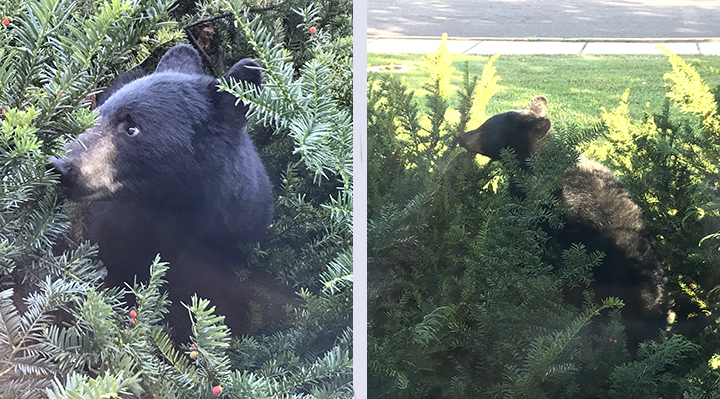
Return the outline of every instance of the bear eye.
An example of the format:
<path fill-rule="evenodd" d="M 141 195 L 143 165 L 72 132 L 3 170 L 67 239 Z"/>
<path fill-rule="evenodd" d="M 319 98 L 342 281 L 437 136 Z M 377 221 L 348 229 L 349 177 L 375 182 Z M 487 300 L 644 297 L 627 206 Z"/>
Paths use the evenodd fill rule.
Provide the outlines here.
<path fill-rule="evenodd" d="M 131 126 L 127 128 L 126 132 L 128 136 L 135 136 L 140 133 L 140 129 L 138 127 L 134 126 Z"/>

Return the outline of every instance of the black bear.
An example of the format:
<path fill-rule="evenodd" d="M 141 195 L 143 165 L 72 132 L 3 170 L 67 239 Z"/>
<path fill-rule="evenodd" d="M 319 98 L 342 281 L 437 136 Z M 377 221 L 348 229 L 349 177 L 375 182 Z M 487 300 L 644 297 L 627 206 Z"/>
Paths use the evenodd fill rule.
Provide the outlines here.
<path fill-rule="evenodd" d="M 622 313 L 628 340 L 628 349 L 634 354 L 639 343 L 657 336 L 660 330 L 667 326 L 669 312 L 665 286 L 666 280 L 664 269 L 656 257 L 647 238 L 640 208 L 633 201 L 629 193 L 611 170 L 596 162 L 580 157 L 578 164 L 564 172 L 557 196 L 570 207 L 565 217 L 565 226 L 557 235 L 562 246 L 577 242 L 583 243 L 590 251 L 599 250 L 605 253 L 602 264 L 593 270 L 594 282 L 591 286 L 598 298 L 613 296 L 621 298 L 625 303 Z M 470 152 L 483 154 L 495 160 L 500 159 L 500 151 L 504 148 L 514 149 L 521 168 L 528 170 L 525 160 L 536 152 L 539 145 L 550 138 L 551 121 L 544 116 L 547 109 L 547 98 L 538 95 L 522 110 L 513 110 L 495 115 L 483 123 L 478 129 L 461 134 L 458 138 L 459 144 Z M 511 186 L 511 193 L 515 195 L 517 189 Z"/>
<path fill-rule="evenodd" d="M 195 292 L 212 302 L 234 332 L 248 331 L 247 301 L 262 302 L 251 288 L 241 283 L 232 267 L 242 257 L 238 243 L 261 241 L 272 218 L 274 202 L 267 173 L 246 129 L 247 105 L 237 104 L 234 95 L 218 91 L 218 79 L 203 74 L 200 56 L 190 45 L 177 45 L 163 56 L 154 73 L 144 76 L 135 70 L 120 76 L 98 99 L 99 122 L 72 142 L 64 157 L 53 159 L 50 165 L 58 173 L 66 196 L 71 200 L 82 203 L 83 238 L 98 244 L 100 258 L 108 269 L 107 284 L 116 286 L 131 283 L 136 274 L 140 282 L 148 278 L 150 264 L 157 254 L 172 264 L 167 277 L 173 307 L 170 320 L 189 327 L 188 313 L 178 306 L 181 301 L 189 303 L 190 295 Z M 263 74 L 256 64 L 246 58 L 235 64 L 223 77 L 251 83 L 247 87 L 260 89 Z M 265 276 L 258 279 L 271 284 L 273 279 Z"/>

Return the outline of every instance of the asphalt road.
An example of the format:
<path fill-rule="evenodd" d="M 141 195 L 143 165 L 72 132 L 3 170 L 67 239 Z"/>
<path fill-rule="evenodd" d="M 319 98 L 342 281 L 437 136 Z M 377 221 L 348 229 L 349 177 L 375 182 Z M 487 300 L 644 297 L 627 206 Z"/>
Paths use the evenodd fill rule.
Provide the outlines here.
<path fill-rule="evenodd" d="M 720 38 L 720 0 L 393 0 L 368 0 L 367 28 L 369 36 L 439 36 L 446 32 L 450 37 L 547 38 Z"/>

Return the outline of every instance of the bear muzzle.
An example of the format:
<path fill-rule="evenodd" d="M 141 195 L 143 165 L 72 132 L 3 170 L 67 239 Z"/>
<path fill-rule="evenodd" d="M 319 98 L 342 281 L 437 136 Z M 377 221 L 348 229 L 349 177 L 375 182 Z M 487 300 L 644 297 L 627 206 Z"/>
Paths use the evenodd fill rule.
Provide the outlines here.
<path fill-rule="evenodd" d="M 47 171 L 53 171 L 53 170 L 62 176 L 69 174 L 69 168 L 65 159 L 54 157 L 56 156 L 51 156 L 45 166 Z"/>
<path fill-rule="evenodd" d="M 98 158 L 102 158 L 107 149 L 101 149 L 100 151 L 70 155 L 70 150 L 67 157 L 51 157 L 46 165 L 47 170 L 52 170 L 60 175 L 60 183 L 65 197 L 76 202 L 107 198 L 121 186 L 115 179 L 112 167 L 94 161 Z"/>
<path fill-rule="evenodd" d="M 457 139 L 459 145 L 464 148 L 468 151 L 474 153 L 484 154 L 482 149 L 480 137 L 481 137 L 480 128 L 478 129 L 460 134 Z"/>

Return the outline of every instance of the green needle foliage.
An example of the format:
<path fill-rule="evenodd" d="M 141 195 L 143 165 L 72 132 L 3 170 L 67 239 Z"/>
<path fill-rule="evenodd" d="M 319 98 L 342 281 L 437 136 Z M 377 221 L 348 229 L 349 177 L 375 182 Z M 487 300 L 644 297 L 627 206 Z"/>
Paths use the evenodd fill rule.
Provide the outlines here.
<path fill-rule="evenodd" d="M 718 90 L 709 89 L 693 66 L 668 52 L 671 72 L 666 75 L 668 94 L 663 113 L 633 120 L 628 111 L 629 92 L 616 110 L 598 110 L 603 123 L 587 127 L 581 121 L 556 124 L 555 135 L 528 160 L 529 173 L 520 168 L 511 150 L 505 150 L 499 163 L 456 147 L 455 136 L 480 125 L 488 116 L 484 109 L 498 89 L 494 56 L 489 60 L 480 77 L 470 75 L 466 69 L 457 95 L 448 95 L 443 88 L 451 73 L 445 47 L 424 58 L 432 79 L 424 85 L 428 96 L 418 100 L 405 82 L 389 73 L 368 76 L 368 375 L 370 396 L 377 398 L 449 398 L 472 397 L 532 398 L 571 398 L 718 397 L 718 280 L 718 149 L 716 121 Z M 656 341 L 642 343 L 635 359 L 627 352 L 621 310 L 624 303 L 616 298 L 596 298 L 588 288 L 593 279 L 593 268 L 603 264 L 604 253 L 588 252 L 581 241 L 563 250 L 554 239 L 556 229 L 561 229 L 566 208 L 555 196 L 564 170 L 576 164 L 581 151 L 613 168 L 642 209 L 653 246 L 667 270 L 675 323 Z M 567 295 L 584 295 L 584 305 L 578 309 L 568 303 Z M 523 190 L 523 199 L 508 195 L 510 182 Z M 564 118 L 550 113 L 551 120 Z"/>
<path fill-rule="evenodd" d="M 349 1 L 267 3 L 264 12 L 251 3 L 203 2 L 189 4 L 167 0 L 16 0 L 0 3 L 0 17 L 9 21 L 0 28 L 0 256 L 0 398 L 106 398 L 111 397 L 214 398 L 213 387 L 222 386 L 221 398 L 352 398 L 352 182 L 351 51 Z M 250 129 L 272 177 L 277 198 L 275 219 L 264 244 L 247 245 L 245 271 L 261 270 L 296 289 L 298 298 L 286 305 L 282 316 L 266 320 L 257 312 L 255 334 L 234 338 L 209 300 L 193 296 L 186 306 L 194 327 L 190 342 L 172 342 L 164 318 L 168 311 L 166 273 L 171 266 L 156 259 L 150 267 L 150 281 L 128 282 L 126 287 L 103 287 L 106 270 L 95 258 L 98 250 L 76 233 L 73 205 L 61 200 L 56 176 L 45 169 L 48 158 L 61 152 L 65 143 L 95 123 L 94 98 L 119 73 L 140 66 L 152 68 L 166 50 L 184 37 L 198 47 L 208 69 L 224 72 L 224 59 L 253 58 L 262 66 L 266 89 L 251 92 L 233 82 L 222 82 L 217 89 L 229 90 L 251 104 Z M 196 35 L 198 30 L 217 32 L 217 42 Z M 126 302 L 126 295 L 134 298 L 132 306 Z"/>

